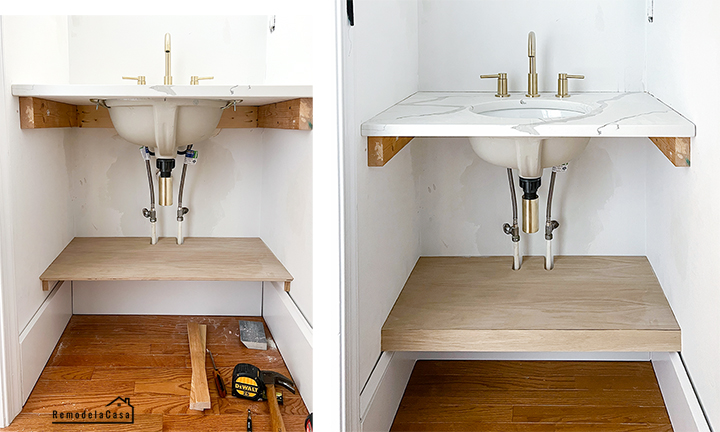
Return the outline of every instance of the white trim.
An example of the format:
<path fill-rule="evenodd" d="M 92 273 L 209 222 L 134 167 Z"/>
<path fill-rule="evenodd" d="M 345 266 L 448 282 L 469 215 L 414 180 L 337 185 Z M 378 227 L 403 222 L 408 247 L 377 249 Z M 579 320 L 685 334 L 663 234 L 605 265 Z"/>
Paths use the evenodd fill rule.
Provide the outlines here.
<path fill-rule="evenodd" d="M 23 403 L 27 400 L 66 327 L 72 315 L 72 283 L 68 281 L 52 290 L 20 335 L 19 339 L 22 364 L 22 397 Z"/>
<path fill-rule="evenodd" d="M 0 100 L 0 427 L 8 426 L 13 419 L 22 409 L 22 400 L 21 365 L 17 318 L 17 310 L 13 254 L 12 213 L 9 201 L 11 184 L 9 176 L 8 157 L 10 150 L 8 134 L 6 106 L 10 97 L 5 85 L 5 72 L 3 58 L 2 16 L 0 18 L 0 91 L 2 96 Z"/>
<path fill-rule="evenodd" d="M 361 419 L 361 432 L 386 432 L 390 430 L 415 364 L 415 358 L 407 353 L 397 352 L 383 352 L 360 396 L 362 418 Z"/>
<path fill-rule="evenodd" d="M 263 316 L 272 334 L 272 338 L 280 352 L 309 411 L 312 412 L 313 402 L 313 330 L 296 305 L 285 291 L 282 283 L 270 282 L 265 282 L 263 292 Z"/>
<path fill-rule="evenodd" d="M 711 432 L 707 423 L 689 377 L 678 352 L 656 352 L 651 355 L 652 362 L 658 382 L 672 426 L 675 431 L 690 432 Z"/>

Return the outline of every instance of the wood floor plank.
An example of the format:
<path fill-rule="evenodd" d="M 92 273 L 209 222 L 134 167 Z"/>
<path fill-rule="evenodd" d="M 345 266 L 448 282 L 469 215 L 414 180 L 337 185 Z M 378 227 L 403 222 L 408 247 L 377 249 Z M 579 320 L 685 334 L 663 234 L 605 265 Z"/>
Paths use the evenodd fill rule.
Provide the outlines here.
<path fill-rule="evenodd" d="M 633 362 L 465 361 L 417 361 L 393 423 L 391 432 L 428 431 L 478 432 L 483 431 L 571 432 L 601 431 L 606 432 L 625 432 L 672 431 L 666 409 L 650 362 Z"/>
<path fill-rule="evenodd" d="M 40 380 L 59 380 L 63 381 L 70 380 L 89 380 L 92 378 L 95 368 L 91 366 L 80 366 L 72 367 L 74 366 L 58 367 L 48 366 L 43 371 L 40 377 Z"/>
<path fill-rule="evenodd" d="M 512 421 L 517 422 L 552 423 L 613 423 L 636 424 L 666 424 L 668 416 L 665 407 L 644 407 L 640 406 L 626 407 L 616 407 L 556 406 L 535 405 L 531 406 L 512 406 Z"/>
<path fill-rule="evenodd" d="M 232 397 L 219 398 L 206 360 L 206 369 L 212 408 L 203 412 L 189 410 L 188 398 L 191 374 L 186 325 L 191 321 L 207 325 L 209 348 L 217 353 L 219 370 L 229 389 L 234 365 L 241 362 L 254 364 L 262 369 L 273 370 L 291 377 L 267 327 L 269 349 L 265 351 L 249 350 L 240 344 L 237 320 L 262 320 L 257 317 L 115 316 L 72 316 L 40 379 L 19 416 L 8 431 L 105 430 L 122 432 L 127 430 L 147 431 L 164 430 L 201 432 L 244 430 L 248 407 L 253 412 L 255 431 L 261 431 L 270 427 L 268 403 L 243 400 Z M 118 396 L 129 397 L 138 420 L 133 427 L 99 425 L 50 425 L 48 419 L 52 412 L 98 410 Z M 289 432 L 301 432 L 308 412 L 301 397 L 283 390 L 284 404 L 280 408 Z"/>
<path fill-rule="evenodd" d="M 134 424 L 53 424 L 52 414 L 36 414 L 24 413 L 19 414 L 8 428 L 3 429 L 4 432 L 34 432 L 41 431 L 45 432 L 68 431 L 129 432 L 163 432 L 163 416 L 155 414 L 136 414 Z"/>

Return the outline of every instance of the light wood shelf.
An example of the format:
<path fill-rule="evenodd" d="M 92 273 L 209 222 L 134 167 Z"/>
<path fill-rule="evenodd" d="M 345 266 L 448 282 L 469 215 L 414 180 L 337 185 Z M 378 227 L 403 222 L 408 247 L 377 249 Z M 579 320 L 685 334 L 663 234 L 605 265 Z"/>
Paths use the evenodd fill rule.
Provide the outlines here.
<path fill-rule="evenodd" d="M 156 245 L 151 245 L 148 237 L 75 237 L 40 277 L 44 291 L 63 281 L 116 281 L 120 280 L 143 281 L 168 280 L 185 281 L 272 281 L 284 283 L 285 290 L 289 291 L 293 277 L 260 238 L 186 238 L 183 245 L 177 245 L 175 238 L 160 238 Z"/>
<path fill-rule="evenodd" d="M 527 257 L 519 271 L 511 270 L 512 257 L 420 257 L 382 329 L 382 351 L 484 351 L 488 352 L 537 351 L 568 352 L 612 351 L 620 352 L 681 351 L 680 329 L 653 271 L 646 257 L 576 256 L 558 256 L 553 271 L 544 270 L 542 257 Z"/>

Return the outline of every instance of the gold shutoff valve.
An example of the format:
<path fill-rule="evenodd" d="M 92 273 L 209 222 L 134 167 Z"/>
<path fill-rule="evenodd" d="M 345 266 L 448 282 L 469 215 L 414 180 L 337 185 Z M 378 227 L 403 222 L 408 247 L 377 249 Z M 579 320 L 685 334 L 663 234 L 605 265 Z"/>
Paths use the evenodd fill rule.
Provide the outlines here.
<path fill-rule="evenodd" d="M 559 73 L 558 78 L 558 92 L 555 96 L 559 98 L 566 98 L 571 96 L 568 93 L 568 79 L 584 79 L 584 75 L 572 75 L 564 73 Z"/>
<path fill-rule="evenodd" d="M 191 76 L 190 85 L 199 85 L 199 81 L 202 80 L 207 80 L 214 79 L 214 77 L 207 77 Z"/>
<path fill-rule="evenodd" d="M 498 74 L 486 75 L 480 75 L 480 79 L 493 78 L 497 78 L 497 93 L 494 95 L 497 97 L 509 97 L 508 88 L 507 73 L 496 73 Z"/>
<path fill-rule="evenodd" d="M 137 80 L 137 84 L 140 85 L 146 85 L 146 81 L 145 76 L 131 77 L 129 77 L 123 76 L 122 79 L 133 80 Z"/>

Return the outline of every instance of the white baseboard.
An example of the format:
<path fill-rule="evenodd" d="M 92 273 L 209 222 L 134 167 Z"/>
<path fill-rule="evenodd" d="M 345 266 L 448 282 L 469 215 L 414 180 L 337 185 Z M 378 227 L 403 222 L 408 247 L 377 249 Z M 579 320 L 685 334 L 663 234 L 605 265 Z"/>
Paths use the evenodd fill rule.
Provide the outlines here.
<path fill-rule="evenodd" d="M 389 431 L 415 364 L 415 358 L 407 353 L 397 352 L 383 352 L 360 396 L 360 407 L 362 432 L 385 432 Z"/>
<path fill-rule="evenodd" d="M 89 314 L 190 315 L 260 316 L 262 308 L 262 282 L 194 281 L 75 281 L 73 285 L 73 310 L 75 314 Z"/>
<path fill-rule="evenodd" d="M 703 414 L 699 403 L 679 354 L 675 352 L 657 352 L 652 354 L 652 361 L 655 372 L 674 431 L 691 432 L 711 432 Z"/>
<path fill-rule="evenodd" d="M 309 411 L 313 412 L 313 363 L 312 328 L 285 290 L 282 283 L 264 282 L 263 297 L 263 309 L 262 314 L 276 344 Z"/>
<path fill-rule="evenodd" d="M 55 288 L 47 297 L 36 313 L 20 335 L 20 343 L 22 374 L 22 399 L 24 404 L 27 400 L 69 321 L 72 315 L 72 291 L 70 282 L 66 282 L 61 286 Z"/>

